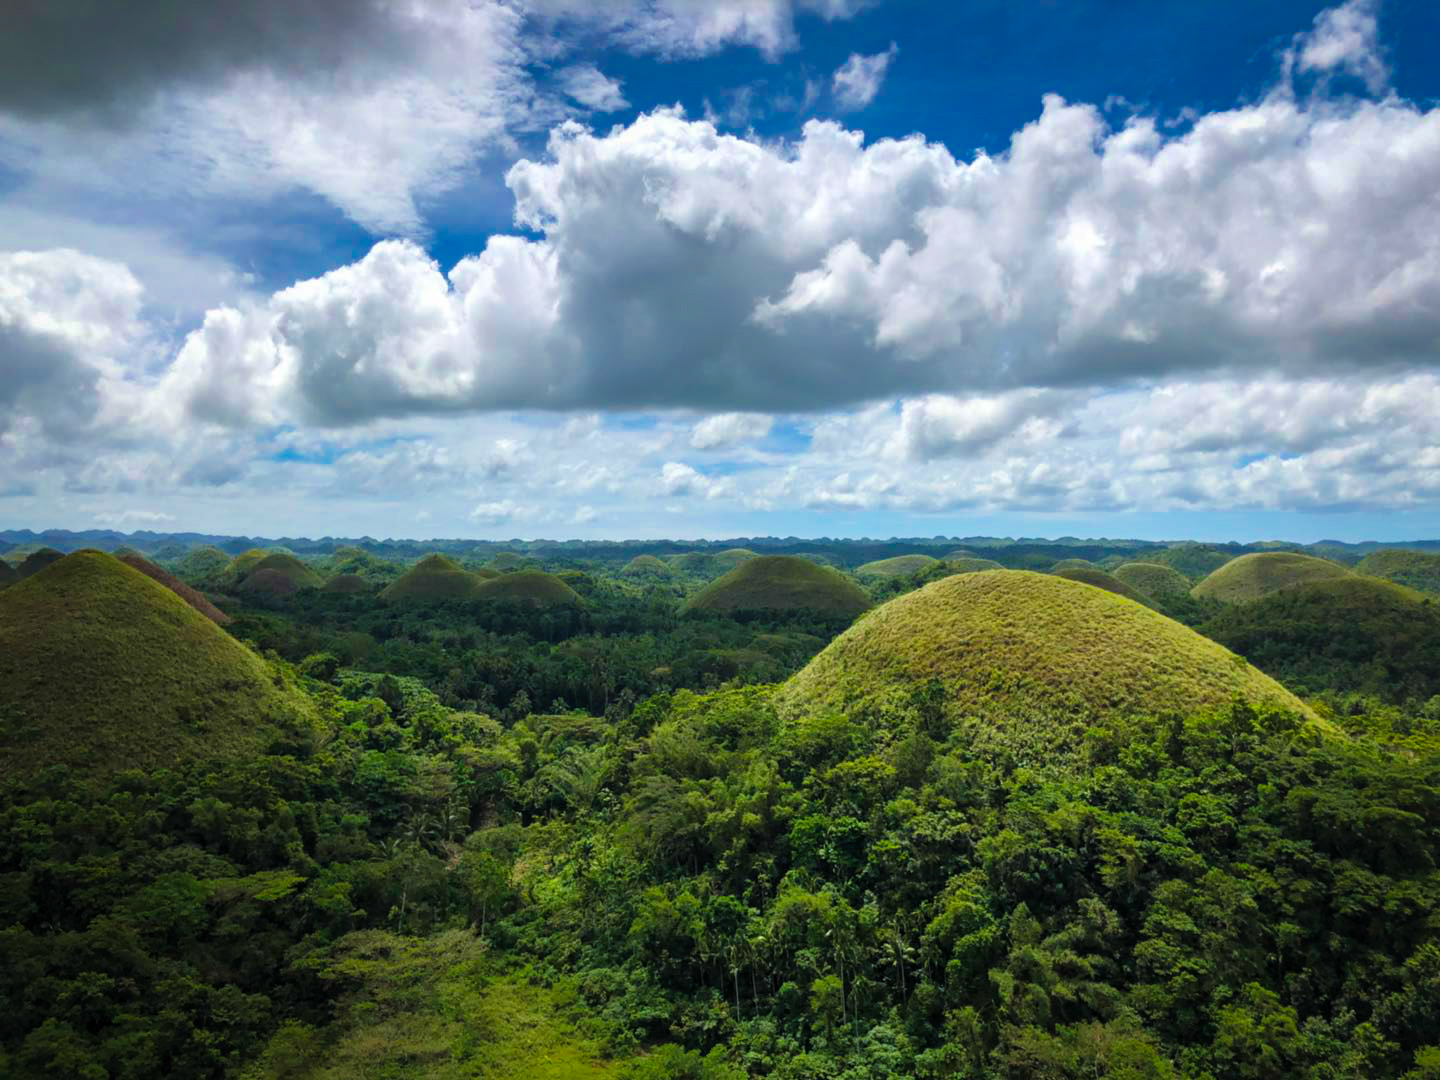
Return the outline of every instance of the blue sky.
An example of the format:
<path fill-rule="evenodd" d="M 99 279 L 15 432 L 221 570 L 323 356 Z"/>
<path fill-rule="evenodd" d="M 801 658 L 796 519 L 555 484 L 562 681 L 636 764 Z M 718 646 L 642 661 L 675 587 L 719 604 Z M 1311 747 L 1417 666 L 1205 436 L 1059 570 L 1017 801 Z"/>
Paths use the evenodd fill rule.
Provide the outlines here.
<path fill-rule="evenodd" d="M 438 0 L 415 8 L 374 0 L 320 5 L 298 26 L 279 0 L 249 0 L 209 25 L 178 19 L 171 1 L 85 12 L 35 14 L 0 52 L 0 459 L 8 462 L 0 525 L 412 536 L 1089 535 L 1219 539 L 1411 539 L 1440 536 L 1440 344 L 1440 7 L 1410 0 L 1248 4 L 621 0 L 602 8 L 569 0 Z"/>

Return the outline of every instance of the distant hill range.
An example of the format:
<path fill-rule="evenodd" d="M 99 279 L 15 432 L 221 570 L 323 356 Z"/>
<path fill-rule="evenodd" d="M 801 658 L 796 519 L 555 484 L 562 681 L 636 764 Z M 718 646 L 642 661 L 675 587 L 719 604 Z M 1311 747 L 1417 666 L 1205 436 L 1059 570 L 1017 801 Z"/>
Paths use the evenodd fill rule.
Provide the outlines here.
<path fill-rule="evenodd" d="M 234 536 L 189 532 L 120 531 L 103 529 L 81 531 L 13 529 L 0 531 L 0 553 L 14 561 L 15 552 L 49 547 L 64 553 L 86 548 L 114 551 L 125 546 L 156 560 L 179 559 L 196 547 L 212 547 L 233 556 L 252 549 L 285 550 L 303 556 L 329 555 L 345 547 L 387 558 L 412 559 L 433 553 L 487 560 L 506 552 L 557 565 L 568 558 L 613 561 L 618 569 L 640 554 L 663 557 L 696 554 L 715 556 L 737 548 L 760 554 L 821 556 L 849 570 L 900 556 L 923 554 L 943 558 L 961 550 L 997 560 L 1010 567 L 1048 571 L 1061 558 L 1083 559 L 1098 565 L 1113 566 L 1184 543 L 1119 538 L 946 536 L 876 539 L 738 537 L 712 541 L 479 540 L 467 539 L 378 539 L 371 537 L 278 537 Z M 1274 541 L 1185 545 L 1231 558 L 1255 552 L 1289 551 L 1317 555 L 1353 565 L 1371 553 L 1386 548 L 1440 553 L 1440 539 L 1413 541 L 1348 543 L 1330 540 L 1304 544 Z"/>

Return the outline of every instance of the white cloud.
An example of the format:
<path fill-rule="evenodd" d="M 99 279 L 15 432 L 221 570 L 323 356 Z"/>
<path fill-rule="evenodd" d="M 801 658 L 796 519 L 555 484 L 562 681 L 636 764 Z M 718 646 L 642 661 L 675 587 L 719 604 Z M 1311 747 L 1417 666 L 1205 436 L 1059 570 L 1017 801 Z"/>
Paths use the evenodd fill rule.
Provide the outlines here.
<path fill-rule="evenodd" d="M 469 513 L 470 520 L 478 523 L 490 525 L 501 524 L 514 520 L 520 513 L 521 507 L 516 503 L 510 500 L 484 502 L 476 505 Z"/>
<path fill-rule="evenodd" d="M 629 103 L 622 94 L 620 81 L 606 76 L 593 64 L 577 64 L 558 72 L 559 81 L 566 94 L 583 106 L 601 112 L 610 112 L 628 108 Z"/>
<path fill-rule="evenodd" d="M 715 450 L 728 449 L 746 442 L 751 442 L 766 437 L 773 425 L 773 418 L 765 415 L 738 413 L 723 413 L 708 417 L 696 424 L 691 434 L 690 445 L 696 450 Z"/>
<path fill-rule="evenodd" d="M 1380 53 L 1375 0 L 1349 0 L 1341 5 L 1323 10 L 1316 16 L 1311 30 L 1297 36 L 1291 60 L 1301 72 L 1329 72 L 1337 70 L 1362 79 L 1372 94 L 1381 93 L 1389 82 L 1389 70 Z"/>
<path fill-rule="evenodd" d="M 126 509 L 128 510 L 100 512 L 94 515 L 94 520 L 99 524 L 118 529 L 135 528 L 145 528 L 173 523 L 177 520 L 174 515 L 161 512 L 136 509 Z"/>
<path fill-rule="evenodd" d="M 863 109 L 872 103 L 878 94 L 891 64 L 898 54 L 898 48 L 893 41 L 887 51 L 871 55 L 852 53 L 844 64 L 835 71 L 832 77 L 832 91 L 837 103 L 842 109 L 851 110 Z"/>

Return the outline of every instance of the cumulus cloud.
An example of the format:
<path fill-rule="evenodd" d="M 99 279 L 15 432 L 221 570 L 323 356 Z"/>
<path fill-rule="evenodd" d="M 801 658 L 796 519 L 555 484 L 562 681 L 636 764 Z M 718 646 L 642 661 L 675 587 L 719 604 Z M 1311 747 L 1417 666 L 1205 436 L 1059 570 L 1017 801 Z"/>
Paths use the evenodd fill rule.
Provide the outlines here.
<path fill-rule="evenodd" d="M 773 425 L 773 418 L 767 415 L 739 413 L 723 413 L 706 418 L 695 425 L 690 438 L 690 445 L 697 450 L 714 450 L 727 449 L 763 438 L 769 433 Z"/>
<path fill-rule="evenodd" d="M 1294 47 L 1288 59 L 1302 72 L 1342 72 L 1363 80 L 1372 94 L 1379 94 L 1389 82 L 1389 70 L 1381 55 L 1378 37 L 1375 0 L 1348 0 L 1339 6 L 1323 10 L 1315 17 L 1312 29 L 1297 36 Z"/>
<path fill-rule="evenodd" d="M 136 362 L 146 336 L 140 317 L 142 286 L 123 264 L 65 249 L 45 251 L 0 253 L 0 347 L 4 376 L 0 381 L 0 432 L 18 420 L 29 420 L 56 438 L 71 438 L 94 426 L 106 404 L 105 390 L 123 379 L 126 362 Z"/>
<path fill-rule="evenodd" d="M 558 79 L 565 93 L 583 106 L 601 112 L 610 112 L 628 108 L 629 103 L 622 94 L 620 81 L 606 76 L 593 64 L 579 64 L 567 68 L 558 73 Z"/>
<path fill-rule="evenodd" d="M 919 136 L 871 143 L 833 123 L 812 121 L 793 145 L 748 141 L 666 109 L 600 136 L 570 122 L 553 132 L 546 160 L 522 160 L 508 172 L 518 222 L 536 237 L 498 236 L 446 273 L 413 245 L 385 241 L 358 262 L 282 291 L 252 310 L 217 309 L 185 344 L 170 378 L 178 397 L 215 422 L 275 423 L 288 417 L 341 425 L 376 417 L 508 408 L 570 409 L 679 407 L 742 412 L 812 411 L 897 395 L 1002 393 L 1014 389 L 1101 386 L 1186 374 L 1405 368 L 1433 364 L 1440 315 L 1440 112 L 1399 101 L 1300 102 L 1281 95 L 1199 118 L 1187 133 L 1167 137 L 1145 116 L 1112 130 L 1095 108 L 1048 97 L 1039 118 L 1016 133 L 1006 154 L 963 162 Z"/>
<path fill-rule="evenodd" d="M 851 54 L 845 63 L 835 71 L 832 77 L 832 91 L 838 105 L 845 110 L 860 110 L 871 104 L 878 94 L 891 64 L 898 54 L 898 47 L 893 41 L 886 51 L 874 55 Z"/>

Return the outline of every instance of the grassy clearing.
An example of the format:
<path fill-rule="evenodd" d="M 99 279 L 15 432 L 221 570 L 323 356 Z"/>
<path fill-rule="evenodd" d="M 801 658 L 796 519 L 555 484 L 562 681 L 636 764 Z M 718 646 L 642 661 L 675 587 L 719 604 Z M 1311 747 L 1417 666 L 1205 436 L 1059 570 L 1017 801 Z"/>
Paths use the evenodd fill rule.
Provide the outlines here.
<path fill-rule="evenodd" d="M 1350 576 L 1352 572 L 1344 566 L 1318 557 L 1288 552 L 1263 552 L 1241 556 L 1227 563 L 1209 575 L 1191 590 L 1194 596 L 1230 603 L 1248 603 L 1282 590 L 1316 582 Z"/>
<path fill-rule="evenodd" d="M 579 605 L 583 600 L 571 587 L 554 575 L 538 570 L 522 570 L 483 581 L 475 590 L 474 598 L 478 600 L 519 602 L 535 606 Z"/>
<path fill-rule="evenodd" d="M 855 573 L 860 576 L 891 577 L 907 576 L 923 571 L 939 564 L 939 560 L 925 554 L 908 554 L 870 562 L 856 568 Z"/>
<path fill-rule="evenodd" d="M 953 718 L 1012 719 L 1017 713 L 1083 717 L 1117 713 L 1191 712 L 1241 697 L 1308 713 L 1300 701 L 1274 681 L 1228 650 L 1151 609 L 1110 593 L 1057 576 L 1021 571 L 993 571 L 952 576 L 900 597 L 871 612 L 833 642 L 781 688 L 775 701 L 783 716 L 910 707 L 914 693 L 935 679 L 943 686 L 946 710 Z"/>
<path fill-rule="evenodd" d="M 105 553 L 81 550 L 0 594 L 0 776 L 26 775 L 54 763 L 97 774 L 133 767 L 159 767 L 183 758 L 256 752 L 272 725 L 307 719 L 314 712 L 307 697 L 284 684 L 265 662 L 163 586 Z"/>
<path fill-rule="evenodd" d="M 1426 592 L 1440 594 L 1440 554 L 1397 549 L 1386 549 L 1369 554 L 1355 568 L 1357 573 L 1380 578 Z"/>
<path fill-rule="evenodd" d="M 869 608 L 870 600 L 860 588 L 837 571 L 794 556 L 758 556 L 744 562 L 690 598 L 681 610 L 725 612 L 773 610 L 811 611 L 825 614 L 852 617 Z"/>
<path fill-rule="evenodd" d="M 1192 586 L 1190 580 L 1174 568 L 1157 563 L 1131 562 L 1119 566 L 1112 572 L 1112 576 L 1132 589 L 1148 597 L 1159 600 L 1188 595 Z"/>

